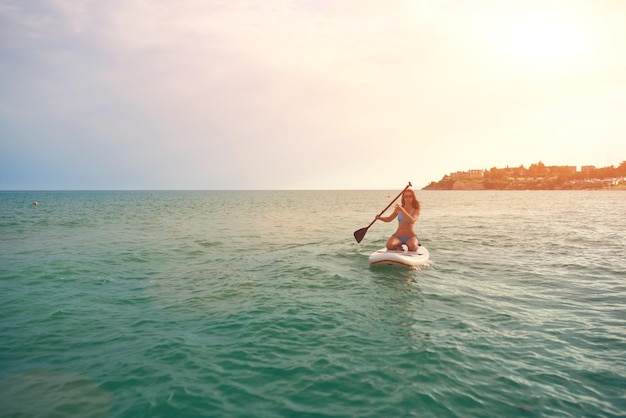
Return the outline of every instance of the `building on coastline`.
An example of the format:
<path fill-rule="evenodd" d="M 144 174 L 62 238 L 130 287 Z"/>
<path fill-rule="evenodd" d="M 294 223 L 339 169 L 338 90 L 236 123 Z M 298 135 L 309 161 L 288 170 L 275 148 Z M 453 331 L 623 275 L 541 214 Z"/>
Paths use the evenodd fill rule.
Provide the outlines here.
<path fill-rule="evenodd" d="M 592 165 L 584 165 L 586 166 L 581 166 L 581 173 L 585 175 L 590 175 L 595 169 L 596 171 L 596 167 Z"/>
<path fill-rule="evenodd" d="M 479 179 L 484 177 L 484 170 L 470 170 L 466 171 L 460 171 L 453 173 L 450 174 L 450 178 L 451 177 L 455 179 Z"/>

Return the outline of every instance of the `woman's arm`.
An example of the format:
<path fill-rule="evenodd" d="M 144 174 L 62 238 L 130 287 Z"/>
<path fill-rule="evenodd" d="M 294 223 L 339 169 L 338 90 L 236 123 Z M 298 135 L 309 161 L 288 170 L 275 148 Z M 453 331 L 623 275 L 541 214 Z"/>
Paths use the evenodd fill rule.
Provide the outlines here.
<path fill-rule="evenodd" d="M 398 212 L 397 207 L 392 214 L 388 216 L 384 217 L 379 215 L 377 215 L 376 219 L 381 220 L 385 222 L 389 222 L 396 218 L 398 214 Z"/>
<path fill-rule="evenodd" d="M 412 215 L 404 208 L 400 205 L 398 205 L 400 204 L 396 205 L 396 211 L 401 212 L 403 217 L 403 219 L 407 219 L 410 223 L 415 223 L 420 214 L 420 210 L 419 209 L 415 209 L 413 215 Z"/>

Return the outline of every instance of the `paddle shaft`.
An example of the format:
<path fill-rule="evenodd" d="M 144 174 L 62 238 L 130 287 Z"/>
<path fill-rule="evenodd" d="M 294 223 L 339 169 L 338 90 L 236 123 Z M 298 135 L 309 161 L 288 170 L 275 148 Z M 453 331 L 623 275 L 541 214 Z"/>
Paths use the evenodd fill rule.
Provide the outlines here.
<path fill-rule="evenodd" d="M 375 217 L 373 221 L 366 227 L 359 230 L 355 231 L 354 236 L 357 242 L 360 243 L 368 229 L 372 226 L 375 221 L 377 220 L 378 216 L 382 216 L 387 209 L 410 187 L 412 187 L 412 185 L 410 181 L 407 186 L 384 208 L 377 217 Z"/>
<path fill-rule="evenodd" d="M 374 219 L 368 226 L 367 228 L 369 228 L 376 221 L 378 216 L 382 216 L 389 207 L 405 192 L 408 188 L 412 186 L 410 182 L 409 182 L 407 186 L 387 205 Z"/>

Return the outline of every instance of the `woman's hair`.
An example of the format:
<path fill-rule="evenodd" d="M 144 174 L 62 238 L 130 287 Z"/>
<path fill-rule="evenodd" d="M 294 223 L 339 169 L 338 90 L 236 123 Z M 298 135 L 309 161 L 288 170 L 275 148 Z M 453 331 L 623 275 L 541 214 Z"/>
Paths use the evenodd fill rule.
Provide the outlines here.
<path fill-rule="evenodd" d="M 415 195 L 414 191 L 411 189 L 407 189 L 402 195 L 402 205 L 403 207 L 405 203 L 405 199 L 404 197 L 406 193 L 410 193 L 413 197 L 412 202 L 412 207 L 415 209 L 419 210 L 420 208 L 420 204 Z"/>

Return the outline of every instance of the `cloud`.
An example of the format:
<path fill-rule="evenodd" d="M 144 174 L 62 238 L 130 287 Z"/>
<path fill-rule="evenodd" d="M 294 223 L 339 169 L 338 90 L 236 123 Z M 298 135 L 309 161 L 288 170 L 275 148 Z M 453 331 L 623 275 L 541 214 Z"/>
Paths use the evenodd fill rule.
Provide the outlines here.
<path fill-rule="evenodd" d="M 46 177 L 59 172 L 59 187 L 79 172 L 97 187 L 130 188 L 279 188 L 394 187 L 396 176 L 424 184 L 446 173 L 481 164 L 496 165 L 521 157 L 551 153 L 547 138 L 569 137 L 569 143 L 586 143 L 576 132 L 591 132 L 598 123 L 610 126 L 605 139 L 613 142 L 624 130 L 609 106 L 624 106 L 602 92 L 620 89 L 625 59 L 616 53 L 626 38 L 620 19 L 626 9 L 609 1 L 591 4 L 584 2 L 522 3 L 485 1 L 469 4 L 464 2 L 298 1 L 251 2 L 247 1 L 52 1 L 3 3 L 0 9 L 0 88 L 0 127 L 5 133 L 0 146 L 14 157 L 30 150 L 29 160 Z M 533 36 L 538 46 L 553 27 L 560 32 L 537 55 L 521 34 L 528 28 L 543 28 Z M 93 155 L 100 156 L 104 162 L 78 163 Z M 562 128 L 575 115 L 577 129 Z M 590 96 L 598 111 L 584 105 Z M 565 42 L 564 54 L 555 54 Z"/>

